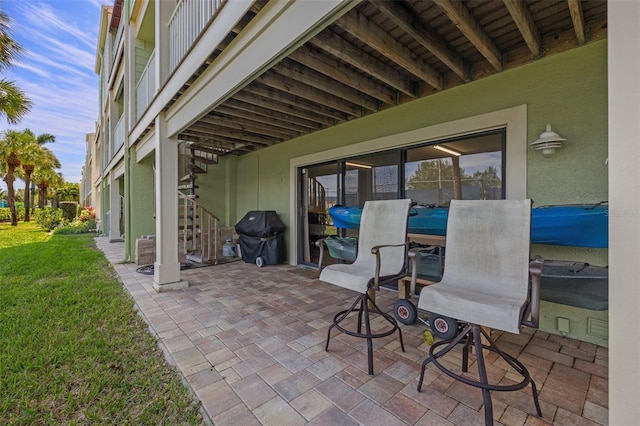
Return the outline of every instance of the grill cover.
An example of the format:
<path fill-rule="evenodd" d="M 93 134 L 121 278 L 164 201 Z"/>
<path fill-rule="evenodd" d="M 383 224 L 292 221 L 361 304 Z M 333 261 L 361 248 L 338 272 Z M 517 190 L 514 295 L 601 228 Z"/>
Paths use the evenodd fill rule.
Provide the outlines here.
<path fill-rule="evenodd" d="M 283 234 L 285 230 L 285 225 L 280 219 L 275 211 L 250 211 L 236 224 L 235 229 L 239 235 L 243 235 L 257 237 L 268 237 Z"/>
<path fill-rule="evenodd" d="M 280 219 L 275 211 L 250 211 L 236 224 L 235 229 L 239 236 L 241 254 L 243 261 L 250 263 L 254 263 L 258 257 L 262 257 L 265 264 L 278 264 L 283 262 L 286 258 L 285 243 L 284 236 L 285 226 Z"/>

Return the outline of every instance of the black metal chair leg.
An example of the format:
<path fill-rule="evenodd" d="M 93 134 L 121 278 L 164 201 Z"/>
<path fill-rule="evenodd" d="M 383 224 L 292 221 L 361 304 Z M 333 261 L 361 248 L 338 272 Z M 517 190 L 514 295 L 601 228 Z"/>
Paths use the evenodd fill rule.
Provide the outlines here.
<path fill-rule="evenodd" d="M 485 408 L 485 425 L 489 426 L 493 426 L 493 407 L 489 388 L 488 387 L 489 384 L 486 369 L 483 351 L 483 348 L 480 331 L 478 327 L 473 327 L 473 338 L 476 355 L 476 362 L 478 370 L 479 378 L 480 383 L 485 384 L 482 387 L 483 400 Z"/>

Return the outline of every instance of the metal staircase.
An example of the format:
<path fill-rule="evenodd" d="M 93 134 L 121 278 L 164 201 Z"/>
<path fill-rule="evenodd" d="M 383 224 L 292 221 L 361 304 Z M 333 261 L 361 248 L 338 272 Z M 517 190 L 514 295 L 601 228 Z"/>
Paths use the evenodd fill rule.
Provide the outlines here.
<path fill-rule="evenodd" d="M 179 147 L 180 158 L 183 162 L 183 169 L 189 173 L 182 177 L 178 186 L 179 208 L 179 236 L 181 240 L 181 248 L 180 253 L 185 259 L 199 263 L 218 263 L 218 248 L 220 247 L 219 218 L 196 201 L 199 197 L 196 193 L 197 186 L 196 181 L 199 174 L 206 173 L 209 165 L 217 164 L 218 157 L 215 151 L 196 146 L 188 142 L 182 142 Z"/>

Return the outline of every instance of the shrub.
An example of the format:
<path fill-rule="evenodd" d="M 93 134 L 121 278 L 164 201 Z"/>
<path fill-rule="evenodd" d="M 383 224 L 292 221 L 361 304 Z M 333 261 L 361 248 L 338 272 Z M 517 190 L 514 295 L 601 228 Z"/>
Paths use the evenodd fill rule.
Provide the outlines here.
<path fill-rule="evenodd" d="M 54 229 L 53 230 L 53 234 L 78 234 L 92 232 L 93 229 L 88 227 L 89 223 L 87 222 L 75 221 L 68 224 L 62 224 Z"/>
<path fill-rule="evenodd" d="M 10 222 L 11 220 L 11 215 L 10 210 L 7 206 L 6 208 L 0 208 L 0 222 Z M 24 212 L 25 214 L 24 208 L 22 208 L 16 207 L 17 218 L 20 222 L 20 220 L 24 220 Z"/>
<path fill-rule="evenodd" d="M 34 212 L 34 218 L 37 224 L 42 228 L 48 231 L 50 231 L 59 226 L 63 223 L 63 214 L 61 209 L 48 207 L 43 209 L 39 209 Z"/>
<path fill-rule="evenodd" d="M 59 206 L 62 211 L 63 217 L 66 221 L 70 222 L 75 219 L 78 205 L 78 203 L 70 201 L 63 201 L 59 203 Z"/>

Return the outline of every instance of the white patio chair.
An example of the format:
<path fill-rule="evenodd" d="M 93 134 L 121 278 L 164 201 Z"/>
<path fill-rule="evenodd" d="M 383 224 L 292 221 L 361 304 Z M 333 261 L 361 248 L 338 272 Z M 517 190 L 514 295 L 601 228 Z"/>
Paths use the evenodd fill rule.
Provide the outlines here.
<path fill-rule="evenodd" d="M 335 314 L 332 325 L 328 329 L 327 339 L 325 350 L 328 350 L 332 327 L 346 334 L 366 339 L 368 354 L 368 373 L 373 376 L 373 346 L 372 339 L 389 336 L 398 330 L 402 350 L 404 351 L 402 335 L 395 318 L 380 310 L 375 303 L 375 297 L 370 297 L 368 290 L 378 291 L 380 285 L 395 281 L 407 274 L 407 236 L 408 216 L 411 203 L 409 199 L 398 200 L 370 201 L 366 202 L 362 212 L 358 242 L 357 259 L 351 264 L 337 264 L 328 266 L 322 270 L 319 280 L 357 292 L 358 296 L 351 307 Z M 370 313 L 380 314 L 389 324 L 391 328 L 376 332 L 371 330 Z M 346 328 L 340 324 L 355 312 L 359 313 L 355 330 Z M 364 322 L 364 332 L 361 330 Z"/>
<path fill-rule="evenodd" d="M 485 424 L 493 425 L 493 412 L 490 391 L 510 391 L 522 389 L 531 383 L 534 402 L 538 416 L 542 417 L 535 384 L 525 366 L 512 356 L 500 350 L 483 326 L 518 334 L 522 325 L 538 328 L 540 274 L 542 269 L 542 261 L 539 257 L 530 262 L 530 244 L 531 200 L 512 200 L 472 201 L 452 200 L 448 216 L 444 273 L 440 282 L 422 289 L 418 304 L 418 309 L 457 319 L 462 323 L 467 323 L 459 334 L 451 339 L 434 343 L 429 350 L 429 357 L 423 362 L 417 391 L 421 391 L 426 365 L 432 363 L 444 373 L 459 381 L 482 389 L 485 412 Z M 483 349 L 497 353 L 523 378 L 519 383 L 508 385 L 490 384 L 487 378 Z M 469 349 L 474 344 L 479 379 L 475 380 L 453 372 L 437 360 L 453 349 L 459 343 L 463 343 L 462 355 L 462 371 L 467 372 Z M 482 335 L 488 344 L 481 343 Z"/>

